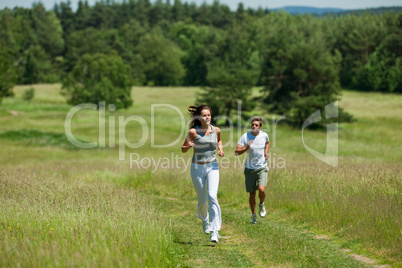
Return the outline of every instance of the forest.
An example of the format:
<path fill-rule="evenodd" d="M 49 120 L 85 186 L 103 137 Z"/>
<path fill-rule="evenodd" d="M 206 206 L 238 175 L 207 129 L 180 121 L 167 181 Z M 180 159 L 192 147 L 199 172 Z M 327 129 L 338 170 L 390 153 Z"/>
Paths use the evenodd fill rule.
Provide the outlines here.
<path fill-rule="evenodd" d="M 104 99 L 107 94 L 115 96 L 116 108 L 127 108 L 132 102 L 126 97 L 131 85 L 160 86 L 199 86 L 204 89 L 197 100 L 207 102 L 221 111 L 217 114 L 229 114 L 236 104 L 236 100 L 242 100 L 245 111 L 253 100 L 249 98 L 251 87 L 259 86 L 265 94 L 263 100 L 271 112 L 294 114 L 307 114 L 324 103 L 328 104 L 337 99 L 341 88 L 358 90 L 402 93 L 402 13 L 399 9 L 378 13 L 371 11 L 320 16 L 306 15 L 291 15 L 283 11 L 274 12 L 266 9 L 246 9 L 241 2 L 235 12 L 217 0 L 212 4 L 183 3 L 179 0 L 169 1 L 131 0 L 120 3 L 108 0 L 97 2 L 92 6 L 80 0 L 76 12 L 72 9 L 70 1 L 56 4 L 52 10 L 46 10 L 42 3 L 34 3 L 30 9 L 22 8 L 0 10 L 0 98 L 11 95 L 13 85 L 63 82 L 63 92 L 71 104 Z M 318 104 L 303 112 L 306 103 Z M 85 66 L 91 66 L 86 73 L 82 71 Z M 113 93 L 102 93 L 107 88 Z"/>

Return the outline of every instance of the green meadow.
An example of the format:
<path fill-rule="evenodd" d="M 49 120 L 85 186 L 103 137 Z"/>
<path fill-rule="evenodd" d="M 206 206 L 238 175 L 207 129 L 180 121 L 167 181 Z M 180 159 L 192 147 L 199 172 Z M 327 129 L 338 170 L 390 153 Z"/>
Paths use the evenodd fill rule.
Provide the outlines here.
<path fill-rule="evenodd" d="M 220 166 L 220 184 L 218 194 L 223 220 L 219 244 L 210 244 L 208 236 L 202 232 L 201 221 L 195 217 L 197 198 L 190 177 L 191 153 L 182 154 L 180 148 L 188 129 L 187 105 L 194 105 L 197 88 L 159 87 L 133 87 L 134 106 L 126 110 L 113 111 L 106 106 L 104 112 L 89 108 L 78 110 L 71 118 L 71 132 L 76 140 L 83 143 L 97 143 L 94 148 L 82 149 L 71 144 L 65 133 L 66 117 L 72 108 L 60 94 L 60 84 L 35 84 L 35 97 L 29 102 L 22 99 L 23 92 L 32 86 L 18 86 L 14 87 L 15 97 L 2 99 L 0 111 L 0 267 L 45 267 L 49 266 L 118 267 L 368 267 L 402 267 L 402 175 L 402 95 L 343 91 L 339 105 L 354 116 L 356 123 L 340 124 L 338 129 L 339 149 L 338 165 L 334 167 L 321 162 L 308 152 L 302 142 L 321 154 L 326 152 L 326 131 L 305 129 L 302 136 L 302 130 L 288 127 L 284 119 L 275 122 L 279 115 L 266 114 L 264 107 L 256 106 L 254 111 L 268 120 L 264 130 L 269 134 L 271 142 L 266 204 L 267 217 L 258 219 L 258 224 L 251 225 L 247 194 L 244 188 L 243 167 L 244 155 L 235 159 L 234 150 L 242 133 L 248 130 L 245 120 L 239 121 L 235 113 L 232 118 L 233 128 L 221 127 L 225 157 L 218 159 Z"/>

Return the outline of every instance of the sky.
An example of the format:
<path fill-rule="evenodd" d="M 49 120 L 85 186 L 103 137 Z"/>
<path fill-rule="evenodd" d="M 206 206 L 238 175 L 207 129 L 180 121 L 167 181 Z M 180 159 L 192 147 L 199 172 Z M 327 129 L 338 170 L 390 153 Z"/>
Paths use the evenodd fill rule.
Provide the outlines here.
<path fill-rule="evenodd" d="M 239 2 L 244 2 L 245 7 L 258 8 L 259 6 L 270 9 L 288 6 L 305 6 L 323 8 L 359 9 L 394 6 L 402 6 L 402 0 L 339 0 L 335 1 L 321 0 L 246 0 L 242 1 L 236 0 L 220 0 L 219 3 L 228 5 L 232 10 L 236 10 Z M 38 0 L 0 0 L 0 9 L 7 7 L 12 8 L 16 6 L 30 8 L 34 2 L 38 2 Z M 52 9 L 55 3 L 67 2 L 67 0 L 62 1 L 60 0 L 39 0 L 45 5 L 46 9 Z M 204 2 L 211 4 L 214 0 L 181 0 L 182 3 L 187 2 L 195 2 L 198 6 Z M 79 0 L 70 0 L 72 8 L 75 10 Z M 88 4 L 92 5 L 99 0 L 88 0 Z M 114 0 L 117 2 L 121 2 L 123 0 Z M 174 0 L 170 0 L 170 3 L 174 3 Z"/>

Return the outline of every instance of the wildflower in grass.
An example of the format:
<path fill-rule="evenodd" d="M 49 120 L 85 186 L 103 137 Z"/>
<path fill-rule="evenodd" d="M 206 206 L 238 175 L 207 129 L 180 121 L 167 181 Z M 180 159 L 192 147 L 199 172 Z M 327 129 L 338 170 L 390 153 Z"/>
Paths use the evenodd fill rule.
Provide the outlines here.
<path fill-rule="evenodd" d="M 53 228 L 51 228 L 51 231 L 53 231 Z"/>
<path fill-rule="evenodd" d="M 120 250 L 122 250 L 122 247 L 120 247 Z"/>
<path fill-rule="evenodd" d="M 12 236 L 11 239 L 14 239 Z"/>
<path fill-rule="evenodd" d="M 117 244 L 117 241 L 114 241 L 115 244 Z"/>
<path fill-rule="evenodd" d="M 19 230 L 21 227 L 22 226 L 18 226 Z"/>

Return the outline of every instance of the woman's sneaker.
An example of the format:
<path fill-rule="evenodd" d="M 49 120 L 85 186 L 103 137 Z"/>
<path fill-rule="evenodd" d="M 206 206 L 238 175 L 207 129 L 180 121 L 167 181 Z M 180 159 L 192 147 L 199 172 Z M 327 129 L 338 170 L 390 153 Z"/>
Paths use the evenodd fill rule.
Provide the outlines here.
<path fill-rule="evenodd" d="M 203 221 L 202 224 L 203 229 L 204 233 L 209 234 L 210 232 L 209 227 L 210 225 L 209 220 L 205 220 L 207 221 Z"/>
<path fill-rule="evenodd" d="M 259 214 L 261 217 L 265 217 L 266 215 L 266 211 L 264 203 L 263 204 L 259 204 Z"/>
<path fill-rule="evenodd" d="M 256 214 L 252 214 L 252 219 L 251 224 L 256 224 L 257 222 L 257 218 Z"/>
<path fill-rule="evenodd" d="M 210 237 L 210 241 L 216 243 L 218 243 L 218 238 L 219 240 L 220 236 L 217 230 L 216 230 L 212 232 Z"/>

